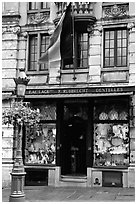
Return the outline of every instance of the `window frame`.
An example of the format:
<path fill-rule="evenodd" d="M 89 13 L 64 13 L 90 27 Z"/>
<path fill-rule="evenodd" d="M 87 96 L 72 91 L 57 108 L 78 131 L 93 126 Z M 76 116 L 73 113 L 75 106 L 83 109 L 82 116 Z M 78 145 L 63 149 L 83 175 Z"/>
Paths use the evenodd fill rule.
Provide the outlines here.
<path fill-rule="evenodd" d="M 47 69 L 43 70 L 43 68 L 41 71 L 41 65 L 37 63 L 36 70 L 31 70 L 29 69 L 30 65 L 30 51 L 29 53 L 30 47 L 30 36 L 38 35 L 37 36 L 37 45 L 38 43 L 37 48 L 37 60 L 38 60 L 40 56 L 41 51 L 40 47 L 41 49 L 41 37 L 42 35 L 46 35 L 49 36 L 49 39 L 50 39 L 50 35 L 47 33 L 49 32 L 41 31 L 39 32 L 29 32 L 28 35 L 27 51 L 28 52 L 27 57 L 27 74 L 48 74 L 48 67 L 47 65 Z M 47 47 L 49 44 L 48 42 Z"/>
<path fill-rule="evenodd" d="M 127 153 L 128 157 L 128 164 L 118 166 L 111 166 L 113 165 L 106 166 L 104 165 L 100 166 L 95 164 L 96 159 L 95 156 L 96 152 L 95 151 L 95 141 L 96 137 L 94 133 L 93 137 L 93 167 L 96 168 L 104 168 L 119 169 L 119 168 L 123 169 L 128 168 L 128 167 L 130 163 L 130 120 L 129 103 L 129 98 L 125 97 L 123 99 L 117 98 L 118 99 L 112 98 L 108 98 L 108 99 L 104 101 L 103 99 L 99 100 L 96 99 L 96 103 L 94 100 L 94 104 L 93 119 L 93 130 L 94 128 L 94 126 L 98 124 L 109 124 L 122 125 L 127 124 L 129 130 L 128 135 L 129 140 L 128 143 L 128 149 Z M 95 110 L 99 105 L 100 103 L 102 106 L 106 104 L 107 106 L 109 104 L 113 105 L 117 104 L 117 103 L 121 105 L 123 102 L 126 103 L 127 103 L 127 112 L 128 114 L 127 119 L 96 119 L 96 115 Z M 94 132 L 94 130 L 92 131 Z"/>
<path fill-rule="evenodd" d="M 129 34 L 128 31 L 127 26 L 123 25 L 125 26 L 120 26 L 116 25 L 112 27 L 104 27 L 103 32 L 104 30 L 103 35 L 103 71 L 109 71 L 107 70 L 111 71 L 111 70 L 113 71 L 122 70 L 120 69 L 124 70 L 128 70 L 128 38 Z M 126 65 L 122 65 L 124 66 L 120 65 L 118 67 L 117 62 L 117 47 L 118 49 L 117 44 L 117 31 L 122 31 L 120 30 L 125 30 L 126 32 L 126 37 L 128 37 L 124 39 L 126 39 Z M 105 33 L 108 31 L 114 31 L 114 66 L 112 65 L 111 67 L 110 65 L 106 66 L 105 63 L 105 58 L 106 60 L 105 53 Z M 109 48 L 109 53 L 110 51 L 110 46 Z M 122 60 L 122 56 L 121 54 L 121 58 Z M 120 38 L 123 39 L 125 38 Z M 109 41 L 110 43 L 110 38 Z M 110 60 L 110 55 L 109 58 Z"/>
<path fill-rule="evenodd" d="M 74 59 L 72 64 L 68 65 L 68 67 L 64 67 L 66 66 L 64 64 L 62 60 L 62 69 L 63 71 L 68 70 L 73 70 L 75 65 L 75 69 L 78 70 L 83 70 L 81 69 L 85 70 L 88 69 L 89 65 L 88 61 L 89 51 L 89 34 L 88 32 L 84 32 L 80 31 L 82 32 L 76 30 L 75 33 L 74 40 L 73 44 L 74 42 L 74 49 L 75 55 L 75 59 Z M 79 60 L 78 55 L 78 41 L 79 37 L 82 33 L 83 36 L 83 34 L 87 34 L 87 66 L 83 67 L 84 66 L 78 66 L 78 59 L 80 62 L 82 61 L 82 65 L 83 63 L 83 59 L 84 59 L 86 58 L 82 58 L 82 60 L 81 59 L 80 57 L 80 60 Z M 84 50 L 82 48 L 82 54 Z M 74 53 L 73 54 L 74 56 Z"/>
<path fill-rule="evenodd" d="M 43 2 L 29 2 L 28 5 L 28 13 L 36 13 L 45 11 L 49 11 L 50 9 L 50 5 L 48 8 L 48 6 L 45 8 L 43 8 Z M 35 8 L 36 7 L 35 9 L 31 9 L 31 3 L 35 3 L 36 4 Z M 47 1 L 46 3 L 48 3 Z"/>
<path fill-rule="evenodd" d="M 55 163 L 36 163 L 38 162 L 32 163 L 30 161 L 30 163 L 26 161 L 26 155 L 25 150 L 23 154 L 24 165 L 28 167 L 33 167 L 31 166 L 35 167 L 36 166 L 40 168 L 43 167 L 52 167 L 56 166 L 57 160 L 56 156 L 57 154 L 57 102 L 53 101 L 54 102 L 48 102 L 47 100 L 46 104 L 47 106 L 51 106 L 54 105 L 56 110 L 55 111 L 55 118 L 53 119 L 45 119 L 41 118 L 41 120 L 39 122 L 38 128 L 42 128 L 44 126 L 48 126 L 46 127 L 51 126 L 49 127 L 54 126 L 55 126 L 56 131 L 55 140 L 56 141 L 55 144 L 55 156 L 54 154 Z M 35 103 L 32 102 L 32 107 L 34 107 L 36 109 L 42 107 L 40 108 L 44 107 L 46 107 L 42 105 L 46 103 L 40 102 L 39 104 L 40 106 L 37 105 L 37 102 Z M 26 133 L 25 132 L 24 143 L 24 149 L 28 148 L 27 143 L 27 132 L 26 130 L 28 129 L 25 129 Z M 29 128 L 29 126 L 26 127 Z"/>

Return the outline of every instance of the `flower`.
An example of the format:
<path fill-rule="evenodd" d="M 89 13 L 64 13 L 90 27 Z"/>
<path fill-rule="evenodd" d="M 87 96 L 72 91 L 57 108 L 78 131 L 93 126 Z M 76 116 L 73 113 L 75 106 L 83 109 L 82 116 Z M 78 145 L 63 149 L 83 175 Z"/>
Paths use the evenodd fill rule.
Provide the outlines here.
<path fill-rule="evenodd" d="M 29 124 L 34 124 L 39 123 L 40 119 L 41 119 L 41 115 L 38 111 L 31 107 L 29 107 L 28 103 L 25 103 L 21 101 L 22 102 L 14 102 L 12 107 L 10 108 L 4 109 L 2 113 L 2 123 L 5 124 L 13 124 L 16 118 L 17 121 L 19 121 L 19 119 L 26 123 L 27 122 L 29 122 Z"/>

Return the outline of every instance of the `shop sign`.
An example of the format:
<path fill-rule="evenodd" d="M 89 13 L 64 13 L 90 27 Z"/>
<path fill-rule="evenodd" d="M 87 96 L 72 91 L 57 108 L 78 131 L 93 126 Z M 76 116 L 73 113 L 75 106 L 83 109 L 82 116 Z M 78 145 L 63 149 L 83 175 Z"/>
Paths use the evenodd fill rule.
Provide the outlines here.
<path fill-rule="evenodd" d="M 45 95 L 62 94 L 78 94 L 95 93 L 116 93 L 129 92 L 134 91 L 134 87 L 91 87 L 87 88 L 73 88 L 57 89 L 30 89 L 26 90 L 26 95 Z"/>

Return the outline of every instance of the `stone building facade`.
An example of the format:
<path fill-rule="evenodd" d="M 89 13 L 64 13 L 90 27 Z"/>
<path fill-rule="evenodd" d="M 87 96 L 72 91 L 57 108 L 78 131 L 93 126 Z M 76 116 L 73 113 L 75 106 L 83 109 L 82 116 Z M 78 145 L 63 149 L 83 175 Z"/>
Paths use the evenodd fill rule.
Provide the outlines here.
<path fill-rule="evenodd" d="M 31 103 L 33 107 L 38 108 L 43 116 L 39 129 L 34 131 L 33 127 L 28 127 L 24 128 L 23 142 L 23 159 L 26 173 L 25 185 L 36 185 L 69 186 L 73 185 L 84 186 L 111 186 L 134 187 L 135 183 L 135 2 L 77 2 L 73 3 L 74 24 L 75 36 L 75 48 L 76 58 L 74 61 L 75 65 L 62 63 L 61 68 L 59 63 L 47 63 L 40 65 L 37 62 L 40 56 L 44 53 L 48 46 L 50 37 L 54 31 L 56 25 L 63 12 L 66 8 L 67 2 L 58 2 L 54 3 L 40 2 L 3 2 L 2 7 L 2 103 L 3 109 L 11 107 L 14 101 L 15 91 L 15 83 L 13 79 L 17 77 L 20 69 L 25 69 L 27 75 L 31 79 L 27 87 L 24 101 Z M 2 154 L 3 186 L 10 186 L 10 174 L 13 164 L 14 140 L 13 127 L 2 125 Z M 39 136 L 35 133 L 39 131 Z"/>

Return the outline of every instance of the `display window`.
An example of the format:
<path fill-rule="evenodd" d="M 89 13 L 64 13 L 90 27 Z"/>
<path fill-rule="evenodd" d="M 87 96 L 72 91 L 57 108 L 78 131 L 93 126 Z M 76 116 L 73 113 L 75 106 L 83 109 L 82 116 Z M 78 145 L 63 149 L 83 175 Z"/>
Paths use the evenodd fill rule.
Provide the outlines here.
<path fill-rule="evenodd" d="M 39 165 L 54 165 L 56 162 L 56 115 L 56 106 L 53 104 L 44 104 L 41 106 L 39 106 L 39 111 L 40 111 L 42 115 L 41 122 L 38 124 L 34 126 L 34 125 L 29 126 L 29 124 L 26 128 L 25 150 L 25 164 L 34 165 L 38 164 Z"/>
<path fill-rule="evenodd" d="M 120 102 L 120 101 L 109 101 L 108 105 L 104 104 L 103 102 L 101 103 L 96 102 L 94 109 L 94 166 L 101 167 L 111 167 L 123 167 L 129 165 L 129 134 L 128 109 L 128 105 L 127 101 Z"/>

